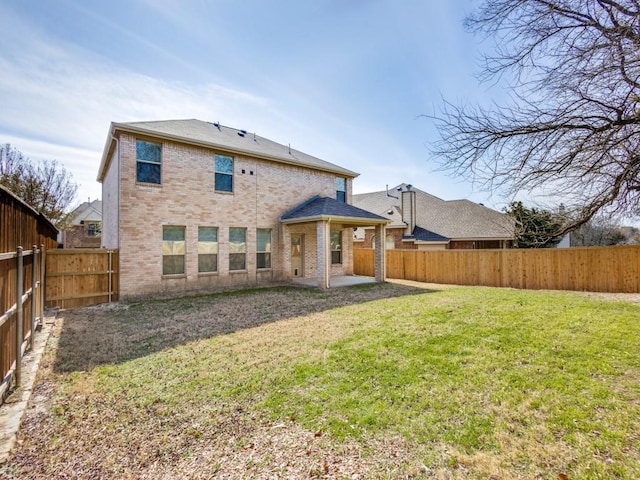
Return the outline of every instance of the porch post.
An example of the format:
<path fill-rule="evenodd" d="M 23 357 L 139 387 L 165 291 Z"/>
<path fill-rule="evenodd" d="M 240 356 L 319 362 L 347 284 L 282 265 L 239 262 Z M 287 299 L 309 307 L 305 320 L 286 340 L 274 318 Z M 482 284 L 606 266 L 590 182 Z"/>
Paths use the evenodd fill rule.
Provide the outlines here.
<path fill-rule="evenodd" d="M 330 239 L 329 224 L 324 221 L 318 221 L 316 230 L 317 242 L 317 271 L 318 287 L 322 289 L 329 288 L 330 272 Z"/>
<path fill-rule="evenodd" d="M 386 224 L 380 224 L 375 227 L 375 277 L 377 282 L 382 282 L 386 281 L 386 242 L 385 240 Z"/>

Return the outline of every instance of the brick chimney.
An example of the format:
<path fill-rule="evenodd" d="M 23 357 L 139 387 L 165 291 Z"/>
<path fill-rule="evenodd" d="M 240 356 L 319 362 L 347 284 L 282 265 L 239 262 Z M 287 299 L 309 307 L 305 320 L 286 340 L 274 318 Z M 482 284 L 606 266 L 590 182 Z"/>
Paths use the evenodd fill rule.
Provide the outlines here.
<path fill-rule="evenodd" d="M 416 193 L 410 184 L 405 187 L 401 193 L 401 203 L 402 219 L 407 225 L 407 234 L 411 236 L 416 225 Z"/>

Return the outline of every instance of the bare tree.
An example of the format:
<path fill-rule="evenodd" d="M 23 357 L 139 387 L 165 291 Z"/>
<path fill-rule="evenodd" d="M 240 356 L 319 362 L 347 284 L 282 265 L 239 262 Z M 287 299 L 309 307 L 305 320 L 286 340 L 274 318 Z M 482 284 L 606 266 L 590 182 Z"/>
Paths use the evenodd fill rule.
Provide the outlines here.
<path fill-rule="evenodd" d="M 571 246 L 605 246 L 625 244 L 631 240 L 624 234 L 621 226 L 611 219 L 599 216 L 596 216 L 589 221 L 585 223 L 571 233 Z"/>
<path fill-rule="evenodd" d="M 553 194 L 555 201 L 563 201 L 571 211 L 578 212 L 560 233 L 566 233 L 589 221 L 596 213 L 606 211 L 608 215 L 640 216 L 640 0 L 486 0 L 476 14 L 466 18 L 465 27 L 495 41 L 495 53 L 486 57 L 480 76 L 482 81 L 503 79 L 509 86 L 510 100 L 506 105 L 488 107 L 455 105 L 446 101 L 441 115 L 435 117 L 441 138 L 433 150 L 445 170 L 471 179 L 486 189 L 512 196 L 520 192 Z"/>
<path fill-rule="evenodd" d="M 68 210 L 76 196 L 77 186 L 72 179 L 72 175 L 61 165 L 56 160 L 34 163 L 9 144 L 0 145 L 0 184 L 8 188 L 25 202 L 43 214 L 57 226 L 64 226 L 69 214 Z"/>

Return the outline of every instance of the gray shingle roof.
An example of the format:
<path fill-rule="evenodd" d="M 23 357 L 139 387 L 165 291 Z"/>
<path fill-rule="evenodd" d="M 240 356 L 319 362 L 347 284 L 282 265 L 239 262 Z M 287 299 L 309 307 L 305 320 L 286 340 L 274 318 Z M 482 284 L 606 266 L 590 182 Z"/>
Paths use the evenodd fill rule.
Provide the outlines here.
<path fill-rule="evenodd" d="M 385 223 L 388 219 L 372 213 L 329 197 L 321 197 L 316 195 L 281 216 L 281 221 L 303 220 L 308 221 L 325 217 L 333 217 L 370 220 L 374 223 Z"/>
<path fill-rule="evenodd" d="M 416 225 L 413 232 L 413 236 L 416 240 L 420 241 L 437 242 L 447 242 L 451 239 L 430 231 Z"/>
<path fill-rule="evenodd" d="M 246 131 L 195 119 L 173 120 L 120 123 L 111 123 L 111 133 L 120 130 L 180 141 L 221 150 L 227 152 L 244 154 L 284 163 L 308 167 L 318 170 L 326 171 L 353 178 L 359 175 L 355 172 L 273 141 Z M 103 156 L 98 179 L 103 178 L 106 165 L 108 151 L 111 147 L 109 138 Z"/>
<path fill-rule="evenodd" d="M 434 234 L 454 240 L 459 239 L 512 239 L 514 235 L 514 224 L 512 219 L 507 215 L 467 200 L 460 200 L 446 201 L 413 187 L 416 194 L 416 225 L 421 228 Z M 407 185 L 403 183 L 388 192 L 384 191 L 353 195 L 353 205 L 383 215 L 395 208 L 400 209 L 401 204 L 400 193 L 397 189 L 405 190 Z M 400 227 L 405 225 L 399 216 L 394 216 L 394 222 L 386 228 Z"/>

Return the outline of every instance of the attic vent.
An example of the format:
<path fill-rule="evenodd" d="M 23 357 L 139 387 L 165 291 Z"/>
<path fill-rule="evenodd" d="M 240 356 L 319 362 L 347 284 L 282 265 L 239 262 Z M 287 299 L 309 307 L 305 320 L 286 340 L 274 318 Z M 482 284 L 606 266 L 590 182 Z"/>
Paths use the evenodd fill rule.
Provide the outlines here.
<path fill-rule="evenodd" d="M 241 137 L 245 137 L 246 131 L 241 130 L 236 133 Z"/>
<path fill-rule="evenodd" d="M 219 131 L 221 126 L 219 122 L 217 122 L 213 123 L 213 124 Z"/>
<path fill-rule="evenodd" d="M 393 215 L 394 211 L 393 213 L 393 210 L 388 210 L 387 214 L 389 215 Z"/>

